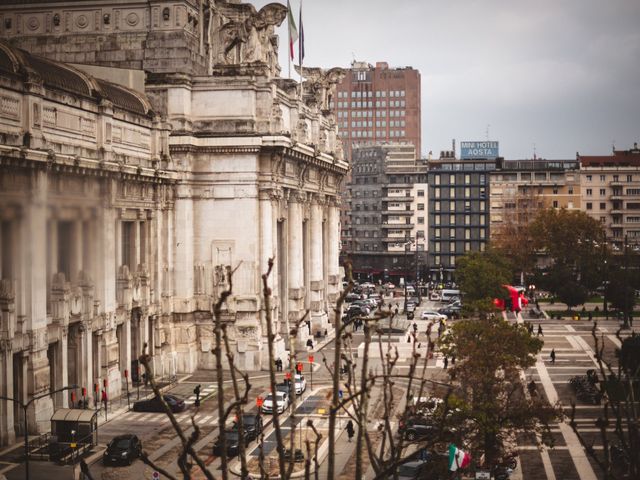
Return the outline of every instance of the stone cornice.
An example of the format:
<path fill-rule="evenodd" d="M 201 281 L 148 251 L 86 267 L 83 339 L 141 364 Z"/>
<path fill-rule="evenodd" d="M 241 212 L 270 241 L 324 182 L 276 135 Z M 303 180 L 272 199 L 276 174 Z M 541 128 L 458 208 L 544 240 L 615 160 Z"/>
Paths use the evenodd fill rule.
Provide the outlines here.
<path fill-rule="evenodd" d="M 173 183 L 177 180 L 171 172 L 113 162 L 102 161 L 74 156 L 58 154 L 41 150 L 4 146 L 0 145 L 0 167 L 4 167 L 32 169 L 43 169 L 60 173 L 67 173 L 103 177 L 116 177 L 120 179 L 156 183 Z"/>

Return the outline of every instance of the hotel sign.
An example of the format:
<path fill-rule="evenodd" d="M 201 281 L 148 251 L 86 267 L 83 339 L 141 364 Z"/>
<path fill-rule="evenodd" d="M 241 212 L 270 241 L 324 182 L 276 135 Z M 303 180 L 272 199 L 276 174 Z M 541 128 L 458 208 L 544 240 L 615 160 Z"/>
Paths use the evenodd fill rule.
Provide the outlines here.
<path fill-rule="evenodd" d="M 468 141 L 464 142 L 461 142 L 461 150 L 460 159 L 494 159 L 498 157 L 499 153 L 499 142 L 495 141 Z"/>

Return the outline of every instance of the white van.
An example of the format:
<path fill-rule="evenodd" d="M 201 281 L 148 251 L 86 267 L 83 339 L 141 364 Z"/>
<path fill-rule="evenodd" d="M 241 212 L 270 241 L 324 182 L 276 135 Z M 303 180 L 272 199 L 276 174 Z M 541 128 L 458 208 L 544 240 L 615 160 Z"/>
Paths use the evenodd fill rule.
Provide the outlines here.
<path fill-rule="evenodd" d="M 444 302 L 448 302 L 455 298 L 459 298 L 461 295 L 460 290 L 448 289 L 443 289 L 441 293 L 441 301 Z"/>

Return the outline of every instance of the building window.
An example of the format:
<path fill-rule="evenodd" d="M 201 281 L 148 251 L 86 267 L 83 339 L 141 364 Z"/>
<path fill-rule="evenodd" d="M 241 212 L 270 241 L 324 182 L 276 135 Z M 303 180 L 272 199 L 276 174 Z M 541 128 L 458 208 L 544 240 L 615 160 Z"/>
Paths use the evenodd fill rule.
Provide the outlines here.
<path fill-rule="evenodd" d="M 455 174 L 450 174 L 449 179 L 449 183 L 451 184 L 455 184 Z"/>
<path fill-rule="evenodd" d="M 455 210 L 455 201 L 450 201 L 449 204 L 449 211 L 454 212 Z"/>
<path fill-rule="evenodd" d="M 470 242 L 465 242 L 464 247 L 465 252 L 469 252 L 471 250 L 471 246 Z"/>
<path fill-rule="evenodd" d="M 484 229 L 480 229 L 479 234 L 480 232 L 480 237 L 481 239 L 485 239 L 486 231 Z"/>
<path fill-rule="evenodd" d="M 435 242 L 434 245 L 434 251 L 436 252 L 440 252 L 441 246 L 440 242 Z"/>
<path fill-rule="evenodd" d="M 592 181 L 592 175 L 586 175 L 586 180 L 590 182 Z"/>
<path fill-rule="evenodd" d="M 592 210 L 592 204 L 591 202 L 587 202 L 586 205 L 586 209 L 588 210 Z"/>
<path fill-rule="evenodd" d="M 451 198 L 455 198 L 455 187 L 450 187 L 449 192 L 450 199 Z"/>
<path fill-rule="evenodd" d="M 451 256 L 450 259 L 450 265 L 451 267 L 455 267 L 456 263 L 456 258 L 455 256 Z"/>
<path fill-rule="evenodd" d="M 600 208 L 600 210 L 606 210 L 606 203 L 602 202 L 601 202 L 599 206 Z"/>
<path fill-rule="evenodd" d="M 470 198 L 470 189 L 469 187 L 465 187 L 465 198 Z"/>
<path fill-rule="evenodd" d="M 449 231 L 449 237 L 451 238 L 455 238 L 456 236 L 456 232 L 455 228 L 450 228 Z"/>
<path fill-rule="evenodd" d="M 440 201 L 435 201 L 434 204 L 434 211 L 440 211 Z"/>
<path fill-rule="evenodd" d="M 606 189 L 601 189 L 599 190 L 600 196 L 605 196 L 606 194 Z"/>
<path fill-rule="evenodd" d="M 586 189 L 586 194 L 587 196 L 591 196 L 592 194 L 592 189 Z"/>
<path fill-rule="evenodd" d="M 418 190 L 417 192 L 417 196 L 420 197 L 424 197 L 424 192 L 425 194 L 424 190 Z"/>
<path fill-rule="evenodd" d="M 434 184 L 436 185 L 440 185 L 440 176 L 439 174 L 434 176 Z"/>
<path fill-rule="evenodd" d="M 439 255 L 435 255 L 437 256 L 434 256 L 434 264 L 436 265 L 440 265 L 441 261 L 441 257 Z"/>
<path fill-rule="evenodd" d="M 604 182 L 606 179 L 606 175 L 600 175 L 600 177 L 599 177 L 601 182 Z"/>
<path fill-rule="evenodd" d="M 627 175 L 627 182 L 632 182 L 633 180 L 633 176 L 631 175 Z"/>
<path fill-rule="evenodd" d="M 553 208 L 558 208 L 558 201 L 554 200 L 553 203 Z"/>
<path fill-rule="evenodd" d="M 449 218 L 449 224 L 451 225 L 455 225 L 456 221 L 455 223 L 455 217 L 456 219 L 455 215 L 450 215 Z"/>
<path fill-rule="evenodd" d="M 470 183 L 470 176 L 469 174 L 465 174 L 464 181 L 465 181 L 465 185 L 469 185 Z"/>
<path fill-rule="evenodd" d="M 469 229 L 465 229 L 465 240 L 470 240 L 471 238 L 471 230 Z"/>
<path fill-rule="evenodd" d="M 422 211 L 424 210 L 424 203 L 418 203 L 417 206 L 417 210 Z"/>
<path fill-rule="evenodd" d="M 466 226 L 470 225 L 470 215 L 465 215 L 464 222 L 464 223 Z"/>
<path fill-rule="evenodd" d="M 434 224 L 436 225 L 440 225 L 440 215 L 436 215 L 434 218 Z"/>
<path fill-rule="evenodd" d="M 619 182 L 619 175 L 613 175 L 613 182 Z"/>
<path fill-rule="evenodd" d="M 449 245 L 449 252 L 454 253 L 455 253 L 456 249 L 455 242 L 450 242 Z"/>
<path fill-rule="evenodd" d="M 434 231 L 434 237 L 437 239 L 439 239 L 441 235 L 441 229 L 439 228 L 435 228 Z"/>
<path fill-rule="evenodd" d="M 419 225 L 423 225 L 424 223 L 424 217 L 417 217 L 417 222 Z"/>

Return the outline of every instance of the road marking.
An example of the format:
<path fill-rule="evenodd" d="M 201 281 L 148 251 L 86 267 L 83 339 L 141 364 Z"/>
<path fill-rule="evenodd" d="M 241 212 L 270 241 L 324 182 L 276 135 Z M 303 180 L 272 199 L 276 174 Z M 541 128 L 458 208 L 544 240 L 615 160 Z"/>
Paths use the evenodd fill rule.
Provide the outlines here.
<path fill-rule="evenodd" d="M 621 344 L 622 345 L 619 339 L 614 335 L 607 335 L 607 337 L 616 347 L 621 348 Z"/>

